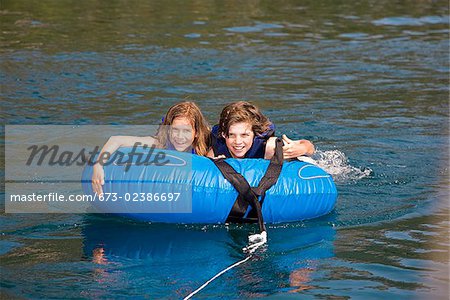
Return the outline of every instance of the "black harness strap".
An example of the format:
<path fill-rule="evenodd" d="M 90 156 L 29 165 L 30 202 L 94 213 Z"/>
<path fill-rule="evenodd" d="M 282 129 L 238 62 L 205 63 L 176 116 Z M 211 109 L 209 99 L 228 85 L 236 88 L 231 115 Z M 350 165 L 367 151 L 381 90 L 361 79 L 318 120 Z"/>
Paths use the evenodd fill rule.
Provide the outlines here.
<path fill-rule="evenodd" d="M 283 143 L 281 139 L 277 138 L 275 143 L 275 153 L 271 159 L 268 167 L 265 174 L 261 180 L 256 188 L 252 188 L 257 196 L 261 196 L 260 205 L 262 206 L 265 198 L 265 194 L 267 190 L 271 188 L 277 181 L 281 172 L 283 163 L 283 148 L 282 150 Z M 249 219 L 254 219 L 256 216 L 256 212 L 253 208 L 249 213 L 247 217 Z"/>
<path fill-rule="evenodd" d="M 222 159 L 214 160 L 213 161 L 219 169 L 223 175 L 233 186 L 237 190 L 239 194 L 228 216 L 227 222 L 240 223 L 247 222 L 245 223 L 258 221 L 261 229 L 265 226 L 262 219 L 261 206 L 265 196 L 265 192 L 276 183 L 282 168 L 283 161 L 282 140 L 277 138 L 276 142 L 275 153 L 270 162 L 265 174 L 261 180 L 257 187 L 252 188 L 244 177 L 233 169 L 231 166 Z M 247 218 L 244 218 L 250 204 L 253 209 Z M 258 199 L 258 196 L 262 196 L 261 203 Z"/>
<path fill-rule="evenodd" d="M 234 222 L 239 223 L 243 222 L 242 218 L 247 210 L 249 205 L 256 208 L 255 209 L 257 213 L 258 221 L 261 232 L 265 231 L 265 227 L 262 216 L 261 211 L 261 207 L 257 197 L 250 186 L 247 181 L 242 175 L 238 173 L 227 163 L 222 159 L 217 160 L 213 160 L 216 165 L 222 173 L 225 178 L 229 181 L 238 192 L 239 194 L 231 210 L 230 214 L 225 222 Z M 230 218 L 232 211 L 235 216 Z M 241 216 L 240 218 L 237 216 Z"/>

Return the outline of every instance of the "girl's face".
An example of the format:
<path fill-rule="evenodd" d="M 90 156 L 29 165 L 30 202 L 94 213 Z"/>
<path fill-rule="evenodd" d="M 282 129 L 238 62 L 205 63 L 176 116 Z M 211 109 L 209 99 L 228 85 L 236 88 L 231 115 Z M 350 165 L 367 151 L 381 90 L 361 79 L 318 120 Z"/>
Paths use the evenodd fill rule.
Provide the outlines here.
<path fill-rule="evenodd" d="M 254 134 L 251 123 L 246 122 L 241 122 L 229 126 L 228 137 L 224 136 L 227 147 L 231 154 L 235 158 L 244 158 L 246 153 L 248 152 L 251 147 L 253 142 Z"/>
<path fill-rule="evenodd" d="M 184 151 L 188 148 L 191 147 L 196 135 L 195 129 L 192 126 L 191 122 L 185 117 L 176 117 L 173 121 L 170 127 L 169 134 L 169 139 L 172 144 L 177 151 Z"/>

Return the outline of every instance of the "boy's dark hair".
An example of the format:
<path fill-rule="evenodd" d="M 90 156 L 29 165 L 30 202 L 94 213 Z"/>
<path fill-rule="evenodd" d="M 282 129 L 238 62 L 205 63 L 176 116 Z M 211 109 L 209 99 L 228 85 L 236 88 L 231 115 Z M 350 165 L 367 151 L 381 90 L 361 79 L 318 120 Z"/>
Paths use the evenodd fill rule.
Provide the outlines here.
<path fill-rule="evenodd" d="M 228 137 L 229 130 L 230 126 L 237 123 L 246 122 L 250 123 L 252 126 L 252 130 L 256 136 L 260 135 L 268 130 L 271 123 L 269 119 L 262 114 L 258 108 L 254 105 L 248 102 L 243 101 L 239 101 L 227 105 L 223 109 L 220 115 L 218 135 Z"/>

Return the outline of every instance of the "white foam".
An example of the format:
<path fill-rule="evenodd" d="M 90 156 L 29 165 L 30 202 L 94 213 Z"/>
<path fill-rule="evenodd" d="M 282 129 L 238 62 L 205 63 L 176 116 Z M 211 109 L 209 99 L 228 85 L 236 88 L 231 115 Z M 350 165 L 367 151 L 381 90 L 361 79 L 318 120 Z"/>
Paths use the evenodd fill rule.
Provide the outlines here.
<path fill-rule="evenodd" d="M 336 182 L 342 182 L 355 181 L 370 176 L 372 173 L 372 169 L 365 167 L 357 167 L 350 165 L 348 159 L 342 151 L 336 150 L 323 151 L 317 150 L 313 157 L 315 164 L 322 168 L 333 177 Z"/>

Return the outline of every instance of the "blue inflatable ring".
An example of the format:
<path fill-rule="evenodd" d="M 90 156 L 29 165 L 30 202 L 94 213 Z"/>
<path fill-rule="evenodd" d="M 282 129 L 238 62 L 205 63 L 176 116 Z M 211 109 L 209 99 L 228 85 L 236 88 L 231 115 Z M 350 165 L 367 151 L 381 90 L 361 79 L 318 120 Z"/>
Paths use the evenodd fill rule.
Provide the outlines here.
<path fill-rule="evenodd" d="M 235 189 L 223 176 L 212 161 L 208 158 L 192 154 L 174 151 L 156 149 L 157 154 L 142 150 L 140 158 L 131 148 L 120 148 L 117 153 L 125 154 L 121 158 L 119 154 L 104 166 L 105 174 L 104 197 L 101 202 L 98 196 L 92 204 L 99 212 L 116 214 L 137 220 L 152 222 L 175 223 L 224 223 L 238 195 Z M 314 218 L 327 214 L 333 209 L 337 199 L 337 191 L 331 175 L 313 164 L 299 161 L 284 162 L 278 182 L 267 190 L 262 210 L 265 223 L 276 223 L 291 222 Z M 259 159 L 225 159 L 238 172 L 245 177 L 251 186 L 257 186 L 269 164 L 269 160 Z M 93 195 L 91 180 L 92 176 L 92 166 L 87 166 L 82 175 L 82 182 L 84 193 Z M 140 163 L 147 154 L 146 163 Z M 174 196 L 181 197 L 176 202 Z"/>

